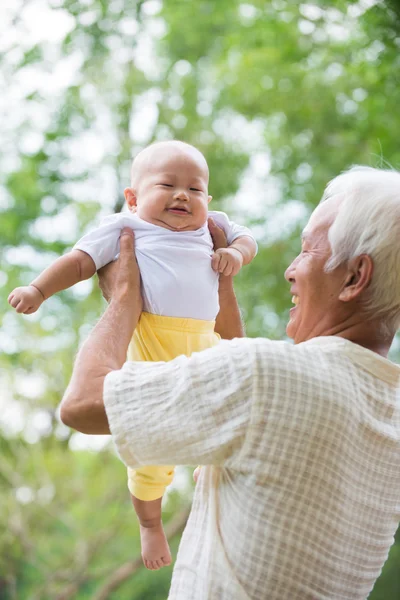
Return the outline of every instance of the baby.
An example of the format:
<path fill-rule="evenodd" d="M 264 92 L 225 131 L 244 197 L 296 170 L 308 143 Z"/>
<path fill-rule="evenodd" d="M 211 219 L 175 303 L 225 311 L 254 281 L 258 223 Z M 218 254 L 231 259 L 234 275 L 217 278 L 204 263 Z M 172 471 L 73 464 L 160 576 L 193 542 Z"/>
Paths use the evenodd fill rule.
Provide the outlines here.
<path fill-rule="evenodd" d="M 128 352 L 128 360 L 168 361 L 181 354 L 189 355 L 217 344 L 220 338 L 214 330 L 215 319 L 219 311 L 218 296 L 219 274 L 236 275 L 244 264 L 251 262 L 257 251 L 256 242 L 248 229 L 231 222 L 224 213 L 208 211 L 208 205 L 212 198 L 208 194 L 209 171 L 205 157 L 195 147 L 179 141 L 152 143 L 133 160 L 130 188 L 125 189 L 124 194 L 130 212 L 117 214 L 105 218 L 98 228 L 84 236 L 69 253 L 59 258 L 29 285 L 12 290 L 8 300 L 18 313 L 31 314 L 50 296 L 92 276 L 99 269 L 118 257 L 120 232 L 125 227 L 131 227 L 135 234 L 135 250 L 142 280 L 143 311 L 132 338 Z M 171 555 L 161 522 L 161 502 L 166 486 L 172 481 L 174 466 L 152 466 L 128 469 L 128 485 L 139 521 L 143 562 L 148 569 L 158 569 L 171 563 Z M 210 216 L 225 232 L 229 246 L 214 252 L 207 221 Z"/>

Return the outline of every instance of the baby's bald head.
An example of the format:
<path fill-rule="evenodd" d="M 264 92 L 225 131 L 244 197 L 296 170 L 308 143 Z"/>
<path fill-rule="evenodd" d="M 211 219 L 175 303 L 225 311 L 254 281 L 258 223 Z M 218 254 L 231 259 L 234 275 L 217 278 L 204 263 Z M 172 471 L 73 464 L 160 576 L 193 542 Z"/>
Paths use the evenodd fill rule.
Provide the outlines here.
<path fill-rule="evenodd" d="M 148 146 L 137 155 L 133 161 L 131 169 L 131 184 L 132 188 L 136 188 L 141 176 L 150 168 L 153 168 L 159 164 L 160 168 L 166 160 L 175 158 L 186 158 L 191 162 L 196 162 L 197 166 L 201 169 L 208 184 L 209 176 L 209 172 L 207 162 L 203 154 L 198 149 L 191 145 L 181 141 L 174 140 L 170 141 L 157 142 Z"/>
<path fill-rule="evenodd" d="M 125 197 L 130 210 L 136 213 L 139 218 L 155 225 L 167 228 L 175 231 L 196 230 L 203 226 L 207 220 L 208 210 L 208 204 L 212 198 L 208 194 L 209 171 L 207 163 L 202 153 L 192 145 L 179 141 L 167 141 L 152 144 L 139 153 L 133 162 L 131 174 L 131 187 L 124 190 Z"/>

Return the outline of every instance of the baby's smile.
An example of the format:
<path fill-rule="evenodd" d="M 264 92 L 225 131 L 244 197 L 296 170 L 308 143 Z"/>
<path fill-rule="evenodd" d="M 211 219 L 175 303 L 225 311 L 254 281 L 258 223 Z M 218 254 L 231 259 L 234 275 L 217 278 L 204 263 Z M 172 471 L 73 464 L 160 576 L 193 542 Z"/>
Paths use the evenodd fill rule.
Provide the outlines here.
<path fill-rule="evenodd" d="M 177 205 L 167 208 L 167 211 L 171 213 L 185 216 L 186 215 L 190 215 L 191 213 L 188 207 L 183 205 Z"/>

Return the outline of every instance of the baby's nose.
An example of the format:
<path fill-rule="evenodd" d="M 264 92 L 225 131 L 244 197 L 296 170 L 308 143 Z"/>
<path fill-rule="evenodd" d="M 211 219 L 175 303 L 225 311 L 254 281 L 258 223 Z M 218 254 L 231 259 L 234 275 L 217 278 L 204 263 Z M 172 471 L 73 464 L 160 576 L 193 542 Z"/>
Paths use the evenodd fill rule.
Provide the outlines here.
<path fill-rule="evenodd" d="M 182 200 L 189 200 L 188 194 L 187 194 L 186 190 L 180 189 L 182 190 L 178 190 L 175 195 L 176 198 Z"/>

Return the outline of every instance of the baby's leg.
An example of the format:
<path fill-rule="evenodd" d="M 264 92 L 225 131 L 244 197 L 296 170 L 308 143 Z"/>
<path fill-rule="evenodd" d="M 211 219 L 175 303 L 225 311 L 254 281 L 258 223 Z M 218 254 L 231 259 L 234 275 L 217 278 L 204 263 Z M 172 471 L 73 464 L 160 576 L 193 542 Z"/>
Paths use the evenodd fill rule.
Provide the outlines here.
<path fill-rule="evenodd" d="M 143 562 L 148 569 L 156 570 L 171 563 L 171 556 L 167 540 L 164 531 L 161 518 L 161 509 L 162 497 L 167 486 L 172 482 L 174 471 L 174 466 L 157 466 L 153 465 L 134 469 L 128 468 L 128 485 L 136 512 L 139 520 Z"/>
<path fill-rule="evenodd" d="M 151 570 L 157 570 L 170 564 L 172 560 L 168 543 L 163 527 L 161 516 L 161 508 L 162 498 L 148 501 L 140 500 L 131 494 L 132 502 L 139 520 L 143 562 L 146 567 Z"/>

